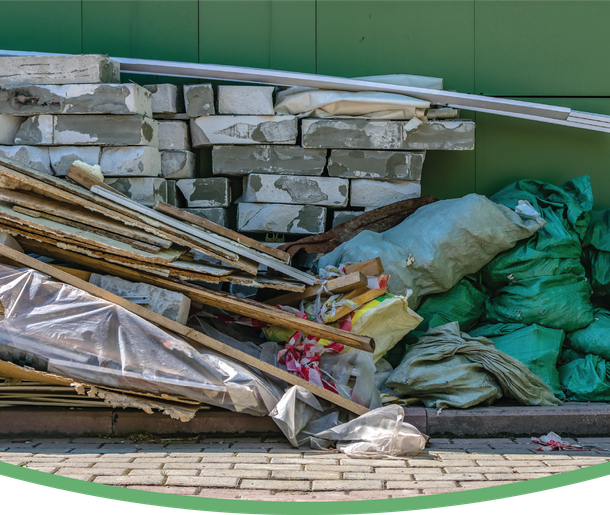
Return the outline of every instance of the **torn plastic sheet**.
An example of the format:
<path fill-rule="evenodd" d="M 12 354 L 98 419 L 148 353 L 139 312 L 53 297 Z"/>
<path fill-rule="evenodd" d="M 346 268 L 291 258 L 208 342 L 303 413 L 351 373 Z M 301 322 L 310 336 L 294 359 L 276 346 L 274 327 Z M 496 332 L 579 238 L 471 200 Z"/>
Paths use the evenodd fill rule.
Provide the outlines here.
<path fill-rule="evenodd" d="M 17 360 L 41 370 L 106 387 L 160 394 L 173 394 L 231 410 L 259 416 L 267 415 L 283 395 L 283 390 L 267 376 L 243 364 L 196 344 L 191 345 L 119 306 L 96 297 L 71 286 L 49 280 L 46 276 L 33 270 L 16 268 L 0 265 L 0 301 L 5 309 L 5 318 L 0 324 L 0 351 L 12 357 L 11 362 Z"/>

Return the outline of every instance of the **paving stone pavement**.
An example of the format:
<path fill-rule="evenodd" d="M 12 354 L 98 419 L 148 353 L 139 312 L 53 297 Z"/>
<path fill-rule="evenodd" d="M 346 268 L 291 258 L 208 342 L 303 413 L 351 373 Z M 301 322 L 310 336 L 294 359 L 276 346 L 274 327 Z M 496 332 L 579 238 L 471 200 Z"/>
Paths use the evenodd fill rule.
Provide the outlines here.
<path fill-rule="evenodd" d="M 155 492 L 228 499 L 294 501 L 320 501 L 398 498 L 467 490 L 528 480 L 582 468 L 610 461 L 610 438 L 583 438 L 580 443 L 597 446 L 596 451 L 538 452 L 535 445 L 525 438 L 431 439 L 426 449 L 420 455 L 395 459 L 353 459 L 335 451 L 317 451 L 293 448 L 282 438 L 241 437 L 236 438 L 164 439 L 138 443 L 128 440 L 96 438 L 0 440 L 0 461 L 52 474 L 98 483 Z"/>

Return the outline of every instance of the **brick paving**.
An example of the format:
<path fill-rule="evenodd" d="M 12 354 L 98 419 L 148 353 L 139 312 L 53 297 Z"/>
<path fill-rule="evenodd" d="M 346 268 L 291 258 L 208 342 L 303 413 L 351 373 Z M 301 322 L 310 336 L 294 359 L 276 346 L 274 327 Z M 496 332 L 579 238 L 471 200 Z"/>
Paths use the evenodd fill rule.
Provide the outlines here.
<path fill-rule="evenodd" d="M 610 442 L 610 438 L 583 438 L 580 443 L 600 446 L 596 451 L 538 452 L 527 438 L 431 439 L 426 450 L 417 456 L 398 459 L 351 459 L 335 451 L 318 451 L 294 449 L 282 438 L 241 438 L 168 439 L 150 443 L 134 443 L 128 440 L 84 438 L 13 440 L 0 440 L 0 461 L 56 475 L 97 483 L 154 492 L 229 499 L 293 501 L 320 501 L 398 498 L 468 490 L 517 482 L 574 470 L 610 461 Z"/>

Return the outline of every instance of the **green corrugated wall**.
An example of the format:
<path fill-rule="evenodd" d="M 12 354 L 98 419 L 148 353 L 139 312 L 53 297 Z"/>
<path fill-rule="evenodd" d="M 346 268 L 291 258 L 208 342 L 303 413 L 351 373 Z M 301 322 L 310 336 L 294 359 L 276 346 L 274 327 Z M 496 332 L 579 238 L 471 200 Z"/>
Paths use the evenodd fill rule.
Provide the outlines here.
<path fill-rule="evenodd" d="M 136 1 L 0 1 L 0 48 L 67 53 L 104 53 L 117 56 L 242 65 L 346 76 L 373 74 L 408 73 L 444 77 L 445 89 L 526 99 L 610 115 L 610 31 L 610 1 L 403 0 L 389 1 L 312 0 Z M 472 152 L 430 152 L 424 169 L 423 192 L 445 198 L 475 192 L 489 195 L 510 182 L 527 177 L 559 184 L 572 176 L 591 174 L 597 208 L 610 208 L 610 134 L 488 115 L 464 112 L 477 122 L 476 150 Z M 128 76 L 124 78 L 146 83 L 166 80 L 156 77 Z"/>

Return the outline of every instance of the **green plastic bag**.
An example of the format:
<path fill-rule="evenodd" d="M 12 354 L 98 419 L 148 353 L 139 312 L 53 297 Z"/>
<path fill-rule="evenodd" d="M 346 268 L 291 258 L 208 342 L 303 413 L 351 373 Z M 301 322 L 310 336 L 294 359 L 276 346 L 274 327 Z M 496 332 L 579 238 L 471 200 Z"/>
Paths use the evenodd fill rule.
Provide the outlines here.
<path fill-rule="evenodd" d="M 559 368 L 559 375 L 561 383 L 565 388 L 568 400 L 585 402 L 592 401 L 605 402 L 610 401 L 610 368 L 608 363 L 600 357 L 592 354 L 588 354 L 583 358 L 574 360 Z"/>
<path fill-rule="evenodd" d="M 575 350 L 585 354 L 594 354 L 606 360 L 610 360 L 610 311 L 598 308 L 594 312 L 595 321 L 587 327 L 568 334 L 568 345 Z"/>
<path fill-rule="evenodd" d="M 471 337 L 485 337 L 492 341 L 497 349 L 513 357 L 526 365 L 528 369 L 542 379 L 551 389 L 557 398 L 561 399 L 565 398 L 559 379 L 557 364 L 565 337 L 565 333 L 561 330 L 548 328 L 537 325 L 507 324 L 484 325 L 469 332 Z"/>
<path fill-rule="evenodd" d="M 486 301 L 484 318 L 490 322 L 536 324 L 552 328 L 572 331 L 585 327 L 593 321 L 593 310 L 590 299 L 592 291 L 581 262 L 582 247 L 581 242 L 588 230 L 593 198 L 589 176 L 583 176 L 567 182 L 561 187 L 531 180 L 525 180 L 514 183 L 490 198 L 506 207 L 513 207 L 521 200 L 527 200 L 541 213 L 547 224 L 531 237 L 514 248 L 499 255 L 481 270 L 482 283 L 491 291 L 491 298 Z"/>
<path fill-rule="evenodd" d="M 590 223 L 584 239 L 584 244 L 589 246 L 583 251 L 583 261 L 585 262 L 593 291 L 597 296 L 602 297 L 610 295 L 610 210 L 592 211 Z"/>

